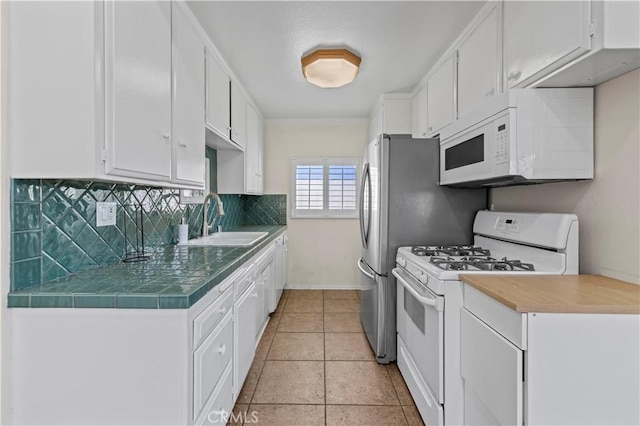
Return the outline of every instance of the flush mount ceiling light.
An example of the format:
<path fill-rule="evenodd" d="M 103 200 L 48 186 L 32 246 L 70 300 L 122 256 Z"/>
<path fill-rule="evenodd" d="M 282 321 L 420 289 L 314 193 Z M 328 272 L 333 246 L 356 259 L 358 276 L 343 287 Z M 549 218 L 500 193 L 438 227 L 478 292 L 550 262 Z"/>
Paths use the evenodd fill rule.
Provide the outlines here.
<path fill-rule="evenodd" d="M 311 83 L 322 88 L 335 88 L 340 87 L 352 82 L 356 76 L 361 62 L 361 58 L 345 49 L 319 49 L 305 56 L 301 59 L 303 76 Z"/>

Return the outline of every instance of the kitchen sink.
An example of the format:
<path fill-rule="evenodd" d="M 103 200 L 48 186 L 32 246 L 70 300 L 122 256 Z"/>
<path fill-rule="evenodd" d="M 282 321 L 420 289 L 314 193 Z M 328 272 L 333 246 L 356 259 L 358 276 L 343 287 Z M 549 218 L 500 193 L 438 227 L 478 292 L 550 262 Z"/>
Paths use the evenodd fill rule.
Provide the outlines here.
<path fill-rule="evenodd" d="M 246 247 L 254 244 L 264 238 L 270 233 L 267 232 L 216 232 L 204 237 L 188 240 L 188 246 L 225 246 Z"/>

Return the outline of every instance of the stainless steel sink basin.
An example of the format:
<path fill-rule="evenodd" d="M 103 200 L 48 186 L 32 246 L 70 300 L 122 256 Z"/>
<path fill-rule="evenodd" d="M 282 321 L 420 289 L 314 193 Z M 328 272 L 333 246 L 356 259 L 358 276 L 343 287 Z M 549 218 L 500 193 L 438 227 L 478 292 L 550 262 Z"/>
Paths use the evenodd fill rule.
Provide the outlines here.
<path fill-rule="evenodd" d="M 217 232 L 206 237 L 202 237 L 195 239 L 188 240 L 188 246 L 225 246 L 246 247 L 254 244 L 264 238 L 270 233 L 267 232 Z"/>

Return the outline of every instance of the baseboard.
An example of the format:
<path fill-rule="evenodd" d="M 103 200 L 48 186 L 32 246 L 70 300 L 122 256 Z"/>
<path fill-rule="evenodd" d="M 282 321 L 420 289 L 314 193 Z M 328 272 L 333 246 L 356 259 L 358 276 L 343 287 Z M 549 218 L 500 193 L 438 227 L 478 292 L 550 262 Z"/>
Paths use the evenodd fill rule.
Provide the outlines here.
<path fill-rule="evenodd" d="M 324 284 L 320 285 L 316 284 L 300 284 L 288 283 L 285 285 L 285 289 L 304 290 L 360 290 L 362 289 L 359 285 L 355 284 Z"/>

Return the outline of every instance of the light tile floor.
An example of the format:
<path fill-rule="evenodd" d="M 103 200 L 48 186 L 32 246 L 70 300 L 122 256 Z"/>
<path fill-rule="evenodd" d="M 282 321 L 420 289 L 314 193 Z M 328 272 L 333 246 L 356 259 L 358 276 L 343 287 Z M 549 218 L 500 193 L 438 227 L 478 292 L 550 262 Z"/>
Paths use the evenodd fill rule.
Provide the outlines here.
<path fill-rule="evenodd" d="M 358 291 L 336 290 L 286 290 L 259 343 L 254 361 L 236 404 L 233 419 L 240 420 L 234 424 L 243 424 L 276 425 L 419 425 L 423 424 L 404 381 L 395 364 L 381 365 L 376 362 L 361 325 L 359 317 Z"/>

